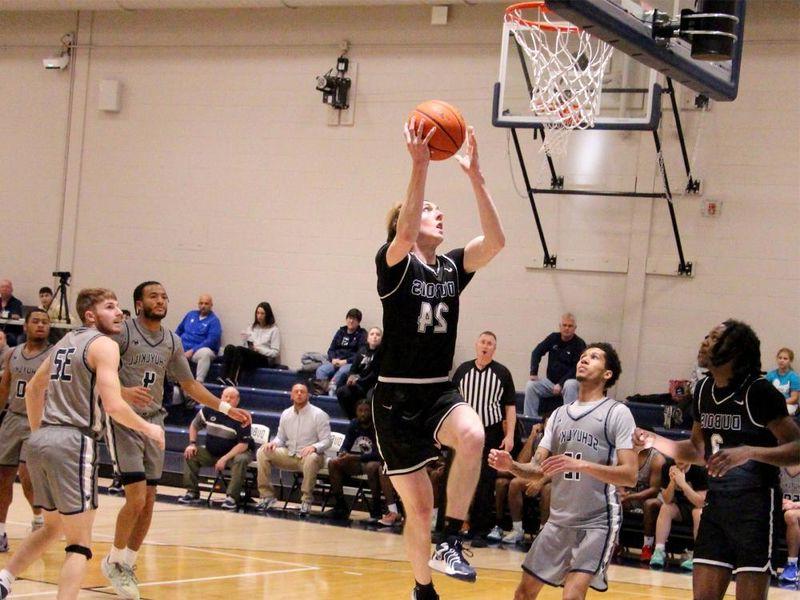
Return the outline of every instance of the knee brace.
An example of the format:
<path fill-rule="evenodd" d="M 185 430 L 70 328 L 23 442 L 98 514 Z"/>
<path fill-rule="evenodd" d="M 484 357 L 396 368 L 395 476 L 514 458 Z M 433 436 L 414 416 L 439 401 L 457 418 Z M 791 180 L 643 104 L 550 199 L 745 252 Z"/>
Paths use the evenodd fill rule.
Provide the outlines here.
<path fill-rule="evenodd" d="M 65 547 L 65 553 L 74 553 L 83 555 L 87 560 L 91 559 L 93 555 L 91 549 L 87 547 L 80 545 L 76 544 L 72 544 Z"/>

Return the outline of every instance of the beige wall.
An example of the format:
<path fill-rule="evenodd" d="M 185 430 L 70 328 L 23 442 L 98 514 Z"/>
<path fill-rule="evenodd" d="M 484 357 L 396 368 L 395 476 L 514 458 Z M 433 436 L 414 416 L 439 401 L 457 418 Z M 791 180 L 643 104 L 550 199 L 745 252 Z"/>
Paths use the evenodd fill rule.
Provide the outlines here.
<path fill-rule="evenodd" d="M 173 300 L 168 324 L 174 325 L 202 291 L 212 293 L 230 342 L 247 323 L 258 300 L 270 300 L 284 335 L 284 361 L 295 367 L 303 350 L 324 349 L 350 305 L 363 308 L 366 326 L 381 321 L 372 259 L 383 238 L 383 218 L 390 203 L 402 198 L 410 168 L 399 129 L 410 108 L 426 98 L 443 98 L 459 106 L 478 132 L 483 168 L 506 227 L 508 247 L 472 284 L 464 296 L 457 361 L 469 358 L 474 335 L 488 327 L 499 335 L 498 359 L 510 366 L 521 389 L 531 347 L 555 327 L 563 310 L 576 313 L 582 338 L 608 340 L 620 346 L 625 372 L 617 394 L 663 391 L 668 379 L 688 372 L 701 337 L 712 324 L 732 315 L 749 320 L 761 335 L 767 367 L 778 345 L 800 346 L 798 204 L 800 38 L 787 23 L 798 22 L 797 5 L 786 2 L 752 3 L 740 97 L 735 103 L 716 103 L 709 114 L 684 113 L 688 138 L 707 196 L 724 201 L 721 217 L 702 218 L 698 198 L 675 198 L 687 258 L 696 264 L 696 277 L 686 280 L 660 274 L 678 266 L 664 201 L 541 196 L 538 200 L 550 244 L 563 265 L 625 265 L 621 272 L 531 269 L 541 252 L 527 199 L 518 195 L 510 173 L 522 181 L 505 132 L 490 126 L 491 90 L 497 75 L 502 6 L 452 7 L 450 25 L 432 28 L 427 7 L 67 13 L 0 13 L 0 158 L 0 203 L 4 208 L 4 242 L 0 247 L 0 272 L 14 279 L 19 296 L 30 303 L 57 263 L 74 273 L 74 289 L 99 283 L 117 289 L 128 307 L 130 291 L 143 278 L 163 280 Z M 650 134 L 594 133 L 576 137 L 563 169 L 570 180 L 659 191 Z M 428 194 L 446 210 L 447 245 L 464 244 L 479 231 L 469 185 L 454 160 L 431 165 Z M 350 59 L 359 65 L 354 127 L 330 127 L 313 78 L 333 66 L 342 38 L 351 40 Z M 62 33 L 78 30 L 80 48 L 68 72 L 44 72 L 39 59 L 57 49 Z M 108 77 L 123 82 L 122 112 L 115 114 L 97 111 L 98 82 Z M 682 165 L 670 118 L 663 131 L 673 189 L 683 188 Z"/>

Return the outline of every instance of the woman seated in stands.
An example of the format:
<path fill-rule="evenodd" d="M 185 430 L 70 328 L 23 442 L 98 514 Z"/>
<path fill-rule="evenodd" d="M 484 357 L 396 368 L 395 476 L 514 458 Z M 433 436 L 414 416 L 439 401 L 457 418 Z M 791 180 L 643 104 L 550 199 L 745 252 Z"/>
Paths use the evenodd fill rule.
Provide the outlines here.
<path fill-rule="evenodd" d="M 792 362 L 794 359 L 794 352 L 789 348 L 784 347 L 779 350 L 776 356 L 776 368 L 768 372 L 765 377 L 779 391 L 783 394 L 787 404 L 787 409 L 790 415 L 798 415 L 798 401 L 800 394 L 800 377 L 792 368 Z"/>
<path fill-rule="evenodd" d="M 273 312 L 268 302 L 261 302 L 256 306 L 253 324 L 242 332 L 243 346 L 226 345 L 223 353 L 224 365 L 220 379 L 223 384 L 237 386 L 242 370 L 252 370 L 262 367 L 273 367 L 279 363 L 280 353 L 280 333 L 275 321 Z"/>
<path fill-rule="evenodd" d="M 663 501 L 659 510 L 656 526 L 655 539 L 655 548 L 649 563 L 651 568 L 663 568 L 666 561 L 666 543 L 671 530 L 673 521 L 692 525 L 693 539 L 696 539 L 708 486 L 705 468 L 682 462 L 675 463 L 666 462 L 663 468 L 662 481 L 668 481 L 666 488 L 662 490 L 660 497 Z M 691 571 L 693 567 L 692 559 L 689 557 L 680 564 L 681 568 Z"/>
<path fill-rule="evenodd" d="M 372 327 L 368 332 L 366 345 L 359 350 L 354 359 L 347 379 L 344 385 L 338 387 L 335 392 L 340 405 L 343 411 L 350 420 L 356 417 L 356 406 L 360 400 L 365 399 L 368 393 L 377 383 L 380 362 L 379 351 L 383 333 L 380 327 Z"/>

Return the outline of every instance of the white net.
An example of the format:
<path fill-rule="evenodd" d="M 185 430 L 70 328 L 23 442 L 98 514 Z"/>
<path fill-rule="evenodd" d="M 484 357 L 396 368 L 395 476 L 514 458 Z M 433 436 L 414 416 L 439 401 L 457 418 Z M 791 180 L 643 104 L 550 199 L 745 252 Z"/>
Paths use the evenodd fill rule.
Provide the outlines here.
<path fill-rule="evenodd" d="M 529 59 L 531 91 L 530 108 L 536 116 L 542 117 L 545 129 L 544 151 L 550 154 L 564 153 L 570 130 L 591 128 L 599 108 L 604 73 L 612 53 L 612 47 L 569 23 L 553 21 L 537 2 L 511 6 L 506 13 L 505 20 L 510 23 L 516 40 Z M 535 22 L 522 15 L 523 11 L 532 11 L 536 16 Z"/>

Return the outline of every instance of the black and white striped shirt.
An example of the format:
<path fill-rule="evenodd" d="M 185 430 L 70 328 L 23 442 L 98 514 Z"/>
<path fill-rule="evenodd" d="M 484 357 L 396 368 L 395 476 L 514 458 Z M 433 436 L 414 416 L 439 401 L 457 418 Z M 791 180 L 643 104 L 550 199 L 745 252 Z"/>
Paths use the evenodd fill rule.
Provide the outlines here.
<path fill-rule="evenodd" d="M 462 364 L 456 369 L 452 380 L 458 388 L 463 398 L 480 416 L 485 428 L 501 422 L 505 417 L 505 406 L 515 404 L 515 389 L 512 376 L 509 370 L 501 364 L 493 361 L 480 370 L 473 359 Z"/>

